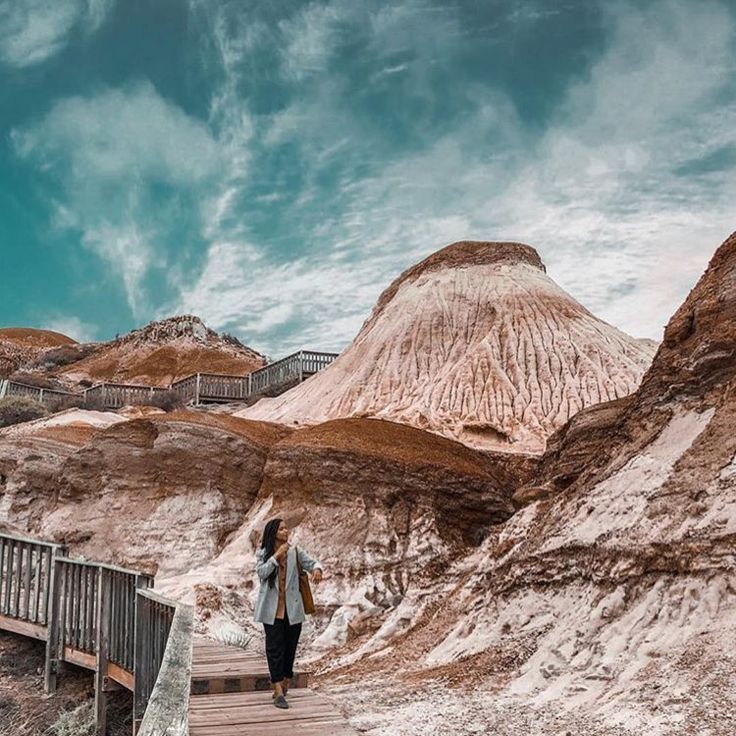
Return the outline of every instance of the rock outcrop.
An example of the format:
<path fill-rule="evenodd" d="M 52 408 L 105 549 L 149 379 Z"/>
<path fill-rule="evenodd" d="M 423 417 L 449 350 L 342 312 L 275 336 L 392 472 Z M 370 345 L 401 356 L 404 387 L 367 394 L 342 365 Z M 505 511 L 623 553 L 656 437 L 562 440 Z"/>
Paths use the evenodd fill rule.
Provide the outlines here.
<path fill-rule="evenodd" d="M 208 327 L 197 317 L 189 315 L 174 317 L 151 324 L 103 345 L 89 356 L 61 369 L 59 375 L 72 382 L 90 381 L 95 382 L 106 381 L 136 383 L 154 386 L 166 386 L 179 379 L 197 372 L 205 372 L 244 375 L 265 365 L 264 356 L 232 339 L 220 336 Z"/>
<path fill-rule="evenodd" d="M 461 242 L 449 246 L 403 273 L 383 294 L 355 340 L 332 365 L 281 397 L 265 400 L 236 414 L 250 418 L 282 422 L 289 425 L 310 424 L 342 417 L 374 417 L 396 421 L 451 437 L 471 446 L 507 452 L 543 453 L 547 437 L 584 407 L 629 395 L 637 386 L 655 351 L 650 341 L 635 340 L 591 314 L 549 278 L 537 253 L 531 247 L 515 243 Z"/>
<path fill-rule="evenodd" d="M 456 563 L 447 573 L 456 586 L 443 594 L 447 604 L 417 621 L 398 648 L 369 662 L 357 656 L 382 648 L 356 649 L 352 658 L 342 654 L 352 673 L 376 669 L 386 672 L 397 660 L 421 662 L 416 669 L 465 677 L 492 673 L 496 688 L 506 683 L 499 697 L 524 696 L 524 702 L 594 712 L 612 733 L 725 734 L 736 713 L 732 684 L 736 675 L 736 658 L 730 648 L 736 630 L 736 374 L 736 233 L 720 247 L 706 272 L 667 327 L 662 345 L 639 390 L 631 397 L 581 413 L 559 434 L 549 455 L 541 461 L 542 479 L 557 485 L 533 500 L 536 478 L 527 486 L 530 504 L 491 534 L 479 550 Z"/>
<path fill-rule="evenodd" d="M 352 638 L 363 626 L 388 639 L 405 624 L 396 624 L 405 598 L 412 592 L 428 591 L 452 561 L 464 556 L 513 513 L 510 490 L 528 480 L 536 465 L 535 459 L 480 452 L 444 437 L 396 423 L 370 419 L 336 420 L 290 433 L 270 448 L 258 494 L 239 529 L 217 557 L 178 576 L 163 576 L 161 589 L 185 597 L 193 587 L 207 583 L 212 587 L 208 598 L 223 602 L 232 592 L 243 597 L 241 605 L 250 609 L 255 601 L 252 574 L 254 556 L 265 520 L 280 515 L 295 532 L 294 541 L 317 555 L 332 573 L 320 589 L 315 647 L 327 650 Z M 254 628 L 249 617 L 232 612 L 230 621 L 214 618 L 210 626 L 231 626 L 233 617 L 243 626 Z"/>
<path fill-rule="evenodd" d="M 27 328 L 1 328 L 0 333 L 0 378 L 6 378 L 22 366 L 31 363 L 44 353 L 50 350 L 64 346 L 71 346 L 76 344 L 74 340 L 60 333 L 46 330 Z"/>

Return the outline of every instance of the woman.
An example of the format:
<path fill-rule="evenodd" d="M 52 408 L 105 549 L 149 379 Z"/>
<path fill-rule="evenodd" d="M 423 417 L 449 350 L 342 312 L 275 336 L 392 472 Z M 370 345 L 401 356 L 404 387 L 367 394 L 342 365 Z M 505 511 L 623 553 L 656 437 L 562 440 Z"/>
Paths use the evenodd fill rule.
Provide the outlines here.
<path fill-rule="evenodd" d="M 299 587 L 299 573 L 297 559 L 302 569 L 312 573 L 312 581 L 317 584 L 322 580 L 322 565 L 298 547 L 293 547 L 288 543 L 289 529 L 281 518 L 274 518 L 267 523 L 264 530 L 261 545 L 256 554 L 256 570 L 260 580 L 260 589 L 254 615 L 255 621 L 263 623 L 266 637 L 266 651 L 275 707 L 289 708 L 286 697 L 290 680 L 294 676 L 293 663 L 305 613 Z"/>

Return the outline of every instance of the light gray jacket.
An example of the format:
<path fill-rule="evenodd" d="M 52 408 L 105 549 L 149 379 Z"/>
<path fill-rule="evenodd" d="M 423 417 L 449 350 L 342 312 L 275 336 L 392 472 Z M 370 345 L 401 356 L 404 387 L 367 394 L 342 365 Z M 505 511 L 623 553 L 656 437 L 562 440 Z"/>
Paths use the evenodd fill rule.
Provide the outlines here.
<path fill-rule="evenodd" d="M 299 579 L 297 563 L 297 553 L 303 570 L 311 572 L 316 568 L 322 569 L 321 563 L 309 556 L 305 551 L 298 547 L 292 545 L 287 552 L 286 577 L 286 592 L 285 597 L 286 611 L 290 624 L 302 623 L 305 619 L 305 613 L 299 587 Z M 278 562 L 273 555 L 264 561 L 265 550 L 261 547 L 256 551 L 256 571 L 260 580 L 260 589 L 254 612 L 254 620 L 269 625 L 273 624 L 278 603 L 279 581 L 277 576 L 275 585 L 271 588 L 268 582 L 268 576 L 278 568 Z"/>

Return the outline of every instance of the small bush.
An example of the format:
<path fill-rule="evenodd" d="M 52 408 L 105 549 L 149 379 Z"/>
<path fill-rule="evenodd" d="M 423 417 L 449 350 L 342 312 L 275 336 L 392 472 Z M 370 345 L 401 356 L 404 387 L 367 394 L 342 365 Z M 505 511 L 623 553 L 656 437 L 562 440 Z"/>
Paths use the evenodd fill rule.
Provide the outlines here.
<path fill-rule="evenodd" d="M 81 408 L 85 407 L 84 399 L 83 395 L 63 395 L 61 396 L 54 396 L 53 399 L 49 398 L 49 406 L 53 408 L 54 411 L 61 411 L 73 408 Z"/>
<path fill-rule="evenodd" d="M 182 408 L 184 405 L 184 400 L 175 390 L 167 390 L 165 391 L 158 391 L 154 393 L 150 400 L 145 403 L 156 407 L 168 412 Z"/>
<path fill-rule="evenodd" d="M 61 713 L 55 722 L 51 725 L 47 731 L 47 736 L 94 736 L 95 730 L 95 723 L 93 703 L 85 703 L 69 711 L 65 711 Z"/>
<path fill-rule="evenodd" d="M 31 367 L 39 369 L 49 369 L 67 366 L 79 361 L 88 356 L 100 347 L 98 344 L 93 343 L 91 344 L 83 344 L 65 345 L 50 349 L 40 355 Z"/>
<path fill-rule="evenodd" d="M 222 340 L 228 343 L 242 348 L 246 347 L 238 338 L 231 334 L 224 331 L 220 336 Z"/>
<path fill-rule="evenodd" d="M 8 396 L 0 400 L 0 427 L 5 427 L 39 418 L 47 415 L 48 411 L 41 403 L 31 398 L 23 396 Z"/>

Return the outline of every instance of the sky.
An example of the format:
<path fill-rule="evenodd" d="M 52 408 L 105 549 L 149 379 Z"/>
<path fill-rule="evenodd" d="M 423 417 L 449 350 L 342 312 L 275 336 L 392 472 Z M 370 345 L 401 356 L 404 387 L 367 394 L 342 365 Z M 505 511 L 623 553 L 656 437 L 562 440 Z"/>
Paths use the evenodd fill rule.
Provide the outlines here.
<path fill-rule="evenodd" d="M 0 325 L 53 328 L 79 340 L 107 340 L 156 319 L 189 312 L 275 358 L 297 349 L 341 350 L 355 336 L 383 289 L 406 268 L 455 240 L 522 240 L 538 250 L 551 277 L 595 314 L 636 337 L 656 338 L 736 222 L 736 0 L 436 0 L 321 0 L 0 0 Z"/>

